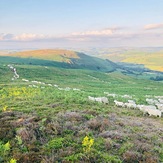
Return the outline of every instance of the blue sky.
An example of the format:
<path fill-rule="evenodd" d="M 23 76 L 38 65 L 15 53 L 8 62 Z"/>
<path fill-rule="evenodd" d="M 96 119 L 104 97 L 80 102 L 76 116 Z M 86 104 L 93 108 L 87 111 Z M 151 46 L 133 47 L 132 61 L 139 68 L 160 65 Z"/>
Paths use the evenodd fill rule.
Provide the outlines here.
<path fill-rule="evenodd" d="M 135 0 L 137 1 L 129 0 L 0 0 L 0 48 L 6 47 L 18 48 L 20 47 L 29 48 L 27 47 L 36 48 L 70 47 L 100 47 L 137 46 L 163 46 L 163 0 Z"/>

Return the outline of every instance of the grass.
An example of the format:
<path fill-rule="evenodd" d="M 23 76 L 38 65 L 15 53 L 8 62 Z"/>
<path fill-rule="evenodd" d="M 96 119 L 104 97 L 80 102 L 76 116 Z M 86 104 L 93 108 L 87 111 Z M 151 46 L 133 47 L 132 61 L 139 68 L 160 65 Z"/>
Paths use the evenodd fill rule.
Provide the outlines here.
<path fill-rule="evenodd" d="M 3 61 L 1 62 L 8 62 L 8 61 L 21 64 L 39 65 L 50 66 L 48 65 L 67 68 L 83 69 L 87 69 L 99 71 L 113 71 L 116 69 L 117 65 L 112 62 L 108 60 L 104 60 L 99 58 L 89 56 L 82 53 L 72 51 L 64 50 L 50 50 L 47 49 L 43 50 L 23 51 L 14 53 L 11 53 L 5 54 L 7 53 L 1 54 L 0 53 L 0 57 Z"/>
<path fill-rule="evenodd" d="M 7 61 L 0 64 L 0 109 L 0 138 L 3 145 L 10 141 L 11 149 L 7 154 L 1 156 L 2 161 L 7 162 L 14 158 L 18 163 L 25 162 L 77 162 L 153 162 L 163 162 L 162 140 L 163 136 L 162 132 L 163 122 L 163 118 L 148 117 L 144 117 L 141 111 L 135 109 L 119 108 L 114 106 L 112 97 L 109 97 L 109 105 L 88 101 L 88 96 L 100 97 L 105 96 L 104 92 L 114 93 L 118 95 L 124 95 L 127 94 L 133 96 L 137 103 L 145 103 L 145 95 L 156 96 L 162 96 L 163 88 L 161 82 L 156 82 L 143 79 L 143 80 L 136 79 L 122 74 L 118 72 L 106 73 L 81 69 L 68 69 L 51 66 L 46 67 L 41 65 L 37 65 L 19 64 L 15 65 L 20 78 L 14 81 L 10 81 L 14 73 L 7 68 Z M 60 90 L 52 86 L 38 84 L 38 88 L 29 87 L 34 79 L 46 83 L 55 84 L 62 88 L 70 87 L 70 91 Z M 87 152 L 83 150 L 82 142 L 86 136 L 95 141 Z M 117 95 L 116 99 L 123 100 L 128 100 Z M 30 80 L 29 83 L 21 80 L 22 78 Z M 72 90 L 77 87 L 80 91 Z"/>
<path fill-rule="evenodd" d="M 45 49 L 43 50 L 33 50 L 18 52 L 8 53 L 7 55 L 5 52 L 5 56 L 21 57 L 26 58 L 36 58 L 50 60 L 58 61 L 63 62 L 69 62 L 70 60 L 70 58 L 79 58 L 76 52 L 72 51 L 57 49 L 55 50 Z M 3 53 L 0 55 L 4 55 Z"/>
<path fill-rule="evenodd" d="M 121 61 L 123 62 L 134 63 L 146 65 L 144 66 L 150 69 L 159 71 L 163 71 L 163 65 L 161 60 L 163 56 L 163 52 L 159 53 L 161 52 L 158 53 L 151 53 L 145 54 L 147 53 L 142 53 L 141 55 L 137 55 L 130 57 L 129 57 Z"/>
<path fill-rule="evenodd" d="M 147 68 L 152 69 L 150 70 L 161 71 L 162 73 L 163 69 L 163 64 L 162 60 L 163 56 L 163 51 L 161 50 L 151 51 L 147 49 L 134 49 L 130 50 L 130 49 L 124 51 L 124 50 L 116 52 L 113 51 L 112 53 L 104 55 L 103 58 L 107 58 L 113 61 L 118 62 L 132 63 L 137 64 L 142 64 Z"/>

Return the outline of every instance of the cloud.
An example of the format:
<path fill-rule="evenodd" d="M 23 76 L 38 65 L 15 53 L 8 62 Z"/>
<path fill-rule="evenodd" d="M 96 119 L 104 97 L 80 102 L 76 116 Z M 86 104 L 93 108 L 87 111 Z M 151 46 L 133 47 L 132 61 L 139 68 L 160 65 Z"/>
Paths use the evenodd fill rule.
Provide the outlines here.
<path fill-rule="evenodd" d="M 109 41 L 116 40 L 120 40 L 126 38 L 124 39 L 132 37 L 134 35 L 130 30 L 129 28 L 123 27 L 113 27 L 111 28 L 106 28 L 99 30 L 95 30 L 80 32 L 72 33 L 71 35 L 67 36 L 67 40 L 68 39 L 72 41 L 87 41 L 87 42 L 89 41 L 96 42 L 94 41 L 101 42 L 99 41 L 103 42 L 109 40 Z"/>
<path fill-rule="evenodd" d="M 150 30 L 163 28 L 163 23 L 159 24 L 149 24 L 144 26 L 145 31 L 146 30 Z"/>
<path fill-rule="evenodd" d="M 25 33 L 18 35 L 10 34 L 6 34 L 2 33 L 1 35 L 0 33 L 0 41 L 35 41 L 48 39 L 52 38 L 50 36 L 46 36 L 41 34 L 29 34 Z"/>
<path fill-rule="evenodd" d="M 10 34 L 3 34 L 5 33 L 0 34 L 0 40 L 1 44 L 6 42 L 14 42 L 21 43 L 19 42 L 25 43 L 29 42 L 28 43 L 32 45 L 30 42 L 41 44 L 45 43 L 46 44 L 61 45 L 59 44 L 72 46 L 83 45 L 89 46 L 90 45 L 94 46 L 105 45 L 115 46 L 126 45 L 124 46 L 133 45 L 146 46 L 150 45 L 154 45 L 163 46 L 162 41 L 163 43 L 163 32 L 162 30 L 152 31 L 148 29 L 156 29 L 156 23 L 154 27 L 154 25 L 148 25 L 144 28 L 149 30 L 143 30 L 139 28 L 134 27 L 132 28 L 122 27 L 124 28 L 118 27 L 106 28 L 99 30 L 92 30 L 79 32 L 69 33 L 71 34 L 57 36 L 53 35 L 33 34 L 27 33 L 23 33 L 18 35 Z M 159 28 L 161 28 L 160 25 Z M 158 29 L 158 24 L 157 27 Z"/>
<path fill-rule="evenodd" d="M 7 40 L 5 41 L 13 39 L 14 35 L 12 34 L 7 34 L 1 33 L 0 36 L 0 41 Z"/>
<path fill-rule="evenodd" d="M 20 35 L 14 37 L 13 40 L 22 41 L 30 41 L 44 39 L 47 37 L 43 35 L 33 34 L 28 34 L 24 33 Z"/>
<path fill-rule="evenodd" d="M 72 33 L 72 36 L 106 36 L 114 34 L 115 32 L 118 28 L 105 28 L 107 29 L 97 30 L 93 30 L 89 31 L 81 32 Z"/>
<path fill-rule="evenodd" d="M 90 40 L 94 37 L 105 37 L 113 35 L 116 32 L 117 28 L 105 28 L 107 29 L 97 30 L 93 30 L 81 32 L 75 32 L 68 35 L 58 36 L 51 36 L 47 35 L 37 34 L 24 33 L 19 35 L 9 34 L 0 34 L 0 41 L 20 41 L 24 42 L 29 41 L 64 41 L 62 40 L 67 41 L 65 40 L 70 41 L 86 41 Z"/>

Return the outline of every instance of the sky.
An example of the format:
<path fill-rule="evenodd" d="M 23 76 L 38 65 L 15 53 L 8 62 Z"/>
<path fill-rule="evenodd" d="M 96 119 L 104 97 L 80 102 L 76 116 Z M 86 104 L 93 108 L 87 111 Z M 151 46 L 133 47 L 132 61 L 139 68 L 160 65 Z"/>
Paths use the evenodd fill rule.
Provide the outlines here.
<path fill-rule="evenodd" d="M 58 48 L 69 47 L 75 48 L 104 47 L 159 47 L 163 46 L 163 0 L 0 0 L 0 49 L 38 48 L 53 48 L 60 47 Z"/>

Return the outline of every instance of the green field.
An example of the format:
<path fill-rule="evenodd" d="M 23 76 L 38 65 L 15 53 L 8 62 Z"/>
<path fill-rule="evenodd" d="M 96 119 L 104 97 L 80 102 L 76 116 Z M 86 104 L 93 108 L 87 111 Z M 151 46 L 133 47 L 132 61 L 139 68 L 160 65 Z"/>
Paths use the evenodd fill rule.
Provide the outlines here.
<path fill-rule="evenodd" d="M 144 79 L 138 79 L 121 73 L 117 71 L 109 73 L 85 69 L 72 69 L 65 64 L 65 67 L 57 62 L 35 59 L 30 59 L 1 57 L 0 64 L 0 138 L 0 162 L 8 162 L 15 159 L 19 163 L 28 163 L 77 162 L 109 162 L 113 163 L 124 162 L 163 162 L 163 118 L 144 116 L 142 112 L 136 109 L 121 108 L 114 106 L 114 99 L 124 101 L 129 100 L 121 97 L 124 95 L 129 95 L 135 100 L 137 104 L 146 104 L 145 99 L 147 95 L 153 98 L 156 96 L 163 96 L 163 86 L 162 82 L 157 82 Z M 108 96 L 109 104 L 104 104 L 96 102 L 92 102 L 88 100 L 88 96 L 99 97 L 106 96 L 105 92 L 112 93 L 118 95 L 114 98 Z M 13 76 L 13 72 L 9 69 L 8 64 L 13 64 L 17 71 L 20 77 L 15 80 L 11 80 Z M 88 136 L 88 140 L 86 142 L 86 136 Z M 29 80 L 28 82 L 21 79 Z M 37 81 L 42 83 L 31 82 Z"/>
<path fill-rule="evenodd" d="M 58 49 L 52 50 L 45 49 L 43 50 L 24 51 L 16 52 L 10 52 L 6 53 L 2 52 L 0 54 L 0 59 L 1 57 L 3 61 L 10 60 L 15 63 L 24 63 L 24 64 L 28 63 L 36 65 L 44 65 L 62 67 L 66 68 L 85 69 L 95 70 L 100 71 L 105 71 L 103 72 L 109 71 L 113 71 L 116 69 L 117 65 L 109 60 L 106 60 L 94 57 L 89 56 L 83 53 L 75 52 L 76 51 L 62 50 L 56 50 Z"/>
<path fill-rule="evenodd" d="M 161 49 L 157 48 L 142 48 L 120 49 L 119 50 L 115 48 L 116 49 L 112 49 L 108 52 L 105 52 L 105 54 L 99 55 L 103 58 L 107 58 L 111 60 L 112 61 L 117 62 L 121 62 L 137 64 L 143 64 L 146 68 L 150 68 L 149 69 L 163 72 L 163 51 L 161 47 Z"/>

